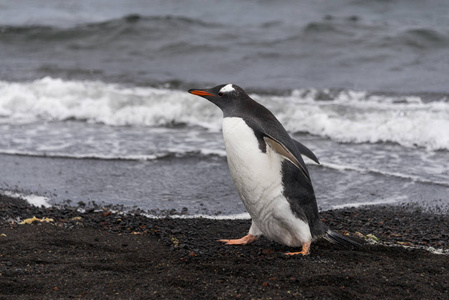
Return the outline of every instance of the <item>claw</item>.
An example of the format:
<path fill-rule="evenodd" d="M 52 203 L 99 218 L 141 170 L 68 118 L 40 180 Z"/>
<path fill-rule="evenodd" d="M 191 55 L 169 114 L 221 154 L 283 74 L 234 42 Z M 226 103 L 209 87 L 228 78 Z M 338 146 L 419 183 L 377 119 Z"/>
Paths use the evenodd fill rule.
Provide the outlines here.
<path fill-rule="evenodd" d="M 251 243 L 255 241 L 259 237 L 249 234 L 239 239 L 221 239 L 218 241 L 223 242 L 227 245 L 246 245 Z"/>

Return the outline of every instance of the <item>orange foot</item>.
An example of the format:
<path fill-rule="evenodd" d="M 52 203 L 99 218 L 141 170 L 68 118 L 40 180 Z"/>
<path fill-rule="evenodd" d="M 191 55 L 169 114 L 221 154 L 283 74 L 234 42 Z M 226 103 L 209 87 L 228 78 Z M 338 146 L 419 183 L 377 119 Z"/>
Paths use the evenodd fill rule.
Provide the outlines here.
<path fill-rule="evenodd" d="M 259 237 L 249 234 L 239 239 L 230 239 L 232 240 L 225 239 L 221 239 L 218 241 L 223 242 L 227 245 L 246 245 L 251 243 L 255 241 Z"/>
<path fill-rule="evenodd" d="M 310 249 L 311 242 L 307 242 L 302 245 L 302 251 L 298 252 L 288 252 L 284 254 L 287 255 L 294 255 L 303 254 L 301 255 L 305 256 L 310 254 L 309 248 Z"/>

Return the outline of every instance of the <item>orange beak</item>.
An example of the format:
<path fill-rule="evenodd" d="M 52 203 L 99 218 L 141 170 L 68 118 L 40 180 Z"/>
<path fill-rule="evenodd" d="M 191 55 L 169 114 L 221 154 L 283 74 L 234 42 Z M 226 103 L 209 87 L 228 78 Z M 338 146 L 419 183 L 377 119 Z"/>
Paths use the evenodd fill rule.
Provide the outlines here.
<path fill-rule="evenodd" d="M 216 96 L 208 92 L 201 90 L 196 90 L 192 89 L 188 91 L 190 93 L 194 95 L 201 96 Z"/>

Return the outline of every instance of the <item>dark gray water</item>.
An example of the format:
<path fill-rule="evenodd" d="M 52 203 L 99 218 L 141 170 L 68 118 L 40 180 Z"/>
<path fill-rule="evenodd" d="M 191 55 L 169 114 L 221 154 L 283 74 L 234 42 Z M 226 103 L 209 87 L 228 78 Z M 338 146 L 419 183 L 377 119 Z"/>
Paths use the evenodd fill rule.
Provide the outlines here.
<path fill-rule="evenodd" d="M 314 151 L 322 162 L 322 166 L 310 165 L 320 207 L 325 209 L 347 205 L 389 203 L 417 205 L 437 211 L 447 211 L 449 186 L 449 2 L 445 1 L 213 1 L 191 1 L 187 4 L 170 1 L 106 1 L 1 1 L 0 7 L 0 190 L 28 195 L 40 195 L 53 204 L 67 200 L 122 204 L 155 211 L 188 208 L 189 213 L 234 214 L 244 211 L 228 173 L 220 130 L 221 115 L 218 109 L 202 99 L 187 94 L 185 90 L 232 82 L 249 90 L 254 98 L 268 107 L 292 134 Z"/>
<path fill-rule="evenodd" d="M 0 79 L 19 81 L 51 76 L 56 78 L 100 80 L 141 85 L 171 84 L 185 86 L 191 83 L 204 84 L 235 82 L 252 89 L 281 90 L 303 88 L 338 88 L 401 92 L 448 92 L 449 38 L 449 1 L 359 1 L 339 0 L 335 1 L 217 1 L 191 1 L 187 4 L 170 1 L 94 1 L 38 1 L 3 1 L 0 11 Z"/>

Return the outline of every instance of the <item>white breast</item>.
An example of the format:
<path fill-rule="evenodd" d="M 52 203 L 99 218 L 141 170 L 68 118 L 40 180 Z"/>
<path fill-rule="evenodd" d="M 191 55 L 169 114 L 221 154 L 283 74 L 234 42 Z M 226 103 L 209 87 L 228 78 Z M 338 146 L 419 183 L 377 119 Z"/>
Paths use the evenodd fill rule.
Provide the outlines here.
<path fill-rule="evenodd" d="M 227 158 L 231 174 L 238 192 L 248 212 L 262 233 L 271 239 L 290 246 L 298 246 L 305 242 L 310 241 L 311 237 L 309 226 L 304 222 L 293 215 L 288 202 L 283 193 L 283 189 L 281 171 L 284 158 L 268 146 L 265 154 L 260 150 L 258 142 L 253 130 L 240 118 L 223 118 L 223 135 L 227 154 Z"/>

